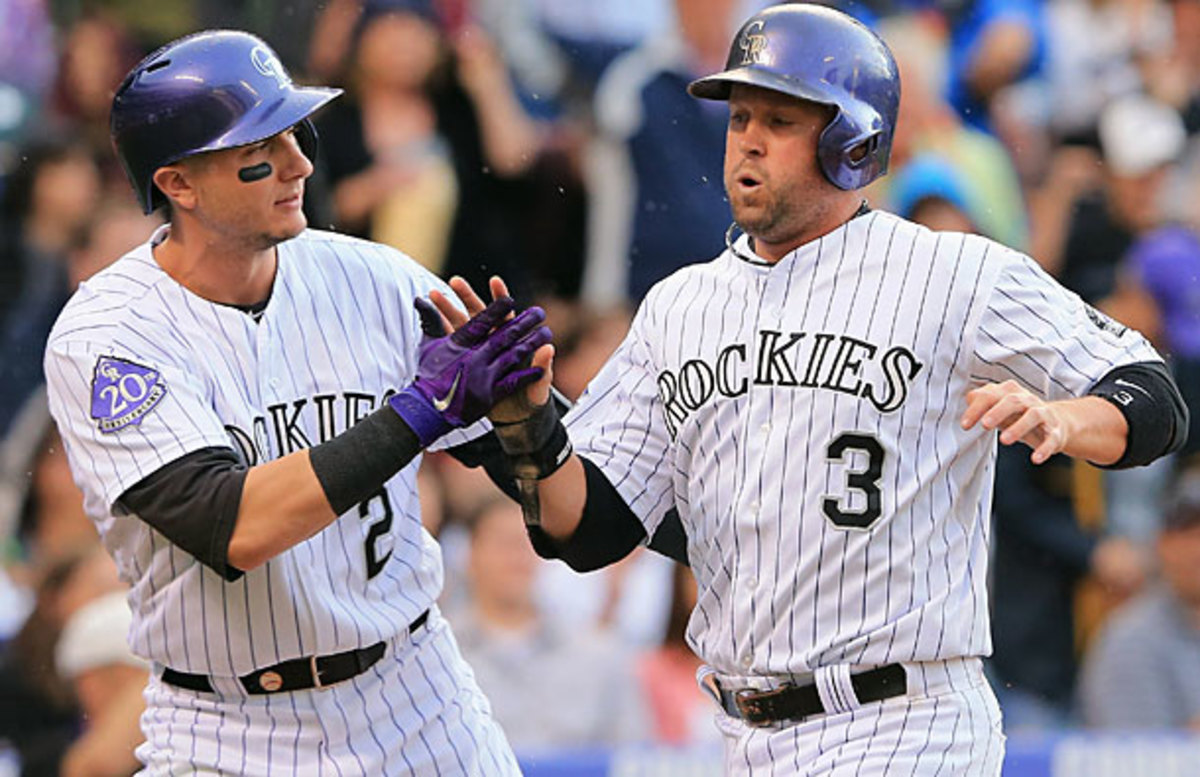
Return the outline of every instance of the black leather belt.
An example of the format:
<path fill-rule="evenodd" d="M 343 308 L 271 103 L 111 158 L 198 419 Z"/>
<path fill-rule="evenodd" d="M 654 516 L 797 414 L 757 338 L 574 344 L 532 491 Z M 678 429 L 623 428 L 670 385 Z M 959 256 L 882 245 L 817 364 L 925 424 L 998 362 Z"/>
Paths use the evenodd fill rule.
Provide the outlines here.
<path fill-rule="evenodd" d="M 734 690 L 718 685 L 722 706 L 729 715 L 742 719 L 752 726 L 766 726 L 785 721 L 795 721 L 826 712 L 815 684 L 801 686 L 789 685 L 766 691 L 748 689 Z M 907 680 L 904 668 L 899 664 L 890 664 L 850 676 L 851 684 L 860 703 L 880 701 L 907 693 Z"/>
<path fill-rule="evenodd" d="M 386 643 L 381 641 L 367 647 L 324 656 L 311 656 L 284 661 L 240 677 L 239 681 L 247 693 L 255 695 L 296 691 L 327 686 L 350 679 L 362 673 L 379 661 L 386 651 Z M 165 667 L 161 676 L 162 681 L 189 690 L 212 693 L 214 689 L 208 675 L 179 672 Z M 416 633 L 426 622 L 430 613 L 427 609 L 408 626 L 408 633 Z"/>

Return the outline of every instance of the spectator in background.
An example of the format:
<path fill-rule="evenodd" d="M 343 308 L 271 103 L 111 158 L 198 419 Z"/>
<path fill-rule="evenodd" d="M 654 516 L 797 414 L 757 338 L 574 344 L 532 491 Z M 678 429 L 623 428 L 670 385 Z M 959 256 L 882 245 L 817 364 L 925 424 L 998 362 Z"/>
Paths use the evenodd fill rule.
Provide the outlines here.
<path fill-rule="evenodd" d="M 703 664 L 688 645 L 685 638 L 687 622 L 696 604 L 696 583 L 690 569 L 676 563 L 672 569 L 671 604 L 665 633 L 660 647 L 645 652 L 638 659 L 636 670 L 651 713 L 656 742 L 675 746 L 716 745 L 720 740 L 711 701 L 699 687 L 697 673 Z"/>
<path fill-rule="evenodd" d="M 88 223 L 81 236 L 68 252 L 68 278 L 72 289 L 119 257 L 146 241 L 162 221 L 160 211 L 147 216 L 127 197 L 123 196 L 119 198 L 103 198 L 90 215 Z"/>
<path fill-rule="evenodd" d="M 1104 175 L 1098 186 L 1089 187 L 1078 195 L 1067 218 L 1064 241 L 1057 252 L 1050 245 L 1037 259 L 1068 288 L 1079 294 L 1085 301 L 1103 308 L 1103 301 L 1116 290 L 1117 268 L 1136 237 L 1161 225 L 1163 218 L 1162 188 L 1170 166 L 1183 151 L 1186 136 L 1180 117 L 1172 108 L 1143 95 L 1132 95 L 1107 105 L 1100 117 L 1099 129 Z M 1137 327 L 1137 321 L 1123 320 L 1125 324 Z"/>
<path fill-rule="evenodd" d="M 57 79 L 54 86 L 53 98 L 45 117 L 47 123 L 63 132 L 77 133 L 95 158 L 108 161 L 105 177 L 124 195 L 125 178 L 111 152 L 109 128 L 109 112 L 113 96 L 123 77 L 140 57 L 140 52 L 126 29 L 118 19 L 102 11 L 93 10 L 82 15 L 64 30 L 62 44 L 56 49 L 61 52 Z"/>
<path fill-rule="evenodd" d="M 1169 225 L 1137 239 L 1127 254 L 1118 287 L 1121 298 L 1148 296 L 1150 301 L 1125 302 L 1122 298 L 1111 306 L 1153 311 L 1156 320 L 1141 330 L 1171 356 L 1171 365 L 1181 392 L 1191 411 L 1188 441 L 1177 455 L 1183 466 L 1200 463 L 1200 237 L 1195 230 L 1182 225 Z"/>
<path fill-rule="evenodd" d="M 741 8 L 738 0 L 674 0 L 678 21 L 674 32 L 649 38 L 643 45 L 613 61 L 597 87 L 595 103 L 596 141 L 588 156 L 587 177 L 591 196 L 583 300 L 597 309 L 640 300 L 654 283 L 685 264 L 709 259 L 720 252 L 731 217 L 723 188 L 722 161 L 728 112 L 722 104 L 692 99 L 685 90 L 688 83 L 702 73 L 718 71 L 725 61 L 731 29 Z"/>
<path fill-rule="evenodd" d="M 101 594 L 83 605 L 66 619 L 55 650 L 58 675 L 71 685 L 84 722 L 83 734 L 66 751 L 60 773 L 62 777 L 128 777 L 139 770 L 140 765 L 134 754 L 135 747 L 143 741 L 138 720 L 145 707 L 142 694 L 147 682 L 148 665 L 130 652 L 125 640 L 132 618 L 123 589 Z"/>
<path fill-rule="evenodd" d="M 49 330 L 71 291 L 68 267 L 70 249 L 84 232 L 101 194 L 100 173 L 88 148 L 76 140 L 40 140 L 23 154 L 23 161 L 6 186 L 0 211 L 0 435 L 5 433 L 24 402 L 43 381 L 40 358 Z"/>
<path fill-rule="evenodd" d="M 1156 0 L 1145 2 L 1127 2 L 1123 0 L 1056 0 L 1045 5 L 1047 33 L 1045 78 L 1049 111 L 1048 124 L 1055 142 L 1098 146 L 1097 122 L 1104 107 L 1113 100 L 1143 90 L 1145 82 L 1142 71 L 1148 61 L 1170 47 L 1172 25 L 1167 4 Z"/>
<path fill-rule="evenodd" d="M 948 100 L 968 125 L 987 131 L 997 129 L 997 99 L 1010 87 L 1037 74 L 1042 67 L 1045 53 L 1045 25 L 1042 4 L 1036 0 L 952 0 L 942 4 L 950 32 Z"/>
<path fill-rule="evenodd" d="M 1072 200 L 1061 196 L 1056 207 L 1069 211 L 1060 232 L 1065 235 L 1057 247 L 1045 241 L 1038 260 L 1068 288 L 1122 324 L 1143 331 L 1156 329 L 1159 315 L 1151 295 L 1130 293 L 1121 269 L 1136 238 L 1162 226 L 1166 218 L 1164 185 L 1186 142 L 1186 133 L 1177 111 L 1142 93 L 1113 101 L 1101 112 L 1098 128 L 1103 163 L 1100 177 L 1094 176 L 1095 167 L 1088 167 L 1081 149 L 1062 148 L 1059 160 L 1072 163 L 1056 169 L 1066 193 L 1075 188 L 1079 192 Z M 1148 467 L 1104 474 L 1107 520 L 1112 531 L 1143 542 L 1151 541 L 1157 530 L 1163 486 L 1172 464 L 1164 459 Z"/>
<path fill-rule="evenodd" d="M 1146 575 L 1146 560 L 1140 548 L 1126 537 L 1101 535 L 1084 527 L 1075 508 L 1085 496 L 1077 490 L 1089 487 L 1085 479 L 1076 478 L 1076 468 L 1089 466 L 1058 455 L 1037 466 L 1020 450 L 1002 446 L 998 452 L 993 503 L 994 533 L 992 571 L 992 626 L 993 654 L 989 664 L 1008 733 L 1063 729 L 1072 724 L 1078 637 L 1076 630 L 1075 599 L 1077 585 L 1089 574 L 1122 600 L 1136 592 Z"/>
<path fill-rule="evenodd" d="M 890 209 L 898 215 L 916 222 L 936 231 L 949 231 L 973 233 L 978 231 L 971 206 L 967 187 L 953 166 L 934 154 L 924 154 L 913 159 L 896 172 L 888 192 L 891 202 Z"/>
<path fill-rule="evenodd" d="M 40 129 L 33 120 L 39 115 L 43 100 L 53 80 L 55 72 L 54 35 L 45 0 L 0 0 L 0 177 L 7 171 L 15 157 L 15 149 L 21 145 L 27 135 Z"/>
<path fill-rule="evenodd" d="M 329 175 L 335 222 L 341 231 L 381 241 L 378 233 L 387 233 L 394 245 L 437 273 L 443 265 L 458 196 L 451 149 L 438 131 L 438 118 L 429 85 L 447 53 L 431 4 L 415 2 L 373 3 L 363 11 L 351 55 L 349 78 L 351 96 L 331 106 L 317 120 L 323 139 L 322 162 Z"/>
<path fill-rule="evenodd" d="M 1188 133 L 1194 136 L 1200 133 L 1200 0 L 1168 0 L 1171 27 L 1173 34 L 1171 42 L 1157 50 L 1158 56 L 1149 59 L 1147 86 L 1151 94 L 1180 111 L 1184 118 Z"/>
<path fill-rule="evenodd" d="M 556 335 L 556 359 L 554 375 L 555 387 L 572 401 L 577 400 L 586 386 L 621 343 L 628 331 L 632 315 L 628 308 L 621 306 L 612 307 L 600 312 L 594 312 L 586 306 L 566 311 L 548 311 L 548 321 Z"/>
<path fill-rule="evenodd" d="M 531 279 L 524 263 L 526 245 L 534 240 L 525 234 L 529 205 L 543 190 L 574 186 L 543 167 L 543 131 L 521 109 L 504 64 L 482 30 L 471 24 L 447 31 L 430 0 L 368 0 L 357 20 L 350 51 L 350 94 L 316 119 L 323 138 L 322 164 L 332 190 L 336 228 L 394 244 L 443 276 L 458 274 L 481 285 L 493 273 L 503 274 L 517 296 L 527 297 Z"/>
<path fill-rule="evenodd" d="M 510 70 L 523 105 L 534 116 L 541 118 L 561 118 L 564 112 L 577 110 L 580 103 L 590 100 L 590 88 L 582 89 L 572 82 L 571 62 L 542 23 L 535 3 L 529 0 L 450 0 L 461 7 L 461 13 L 468 16 L 484 28 L 494 40 Z"/>
<path fill-rule="evenodd" d="M 1154 96 L 1177 109 L 1182 115 L 1190 140 L 1188 150 L 1178 172 L 1169 184 L 1169 201 L 1178 209 L 1170 215 L 1200 230 L 1200 0 L 1168 0 L 1174 36 L 1171 43 L 1148 61 L 1147 89 Z"/>
<path fill-rule="evenodd" d="M 54 659 L 55 649 L 61 630 L 73 614 L 96 597 L 123 589 L 112 562 L 94 537 L 90 543 L 66 551 L 57 558 L 44 560 L 39 567 L 36 606 L 19 634 L 0 654 L 0 742 L 8 741 L 19 753 L 23 775 L 57 775 L 64 752 L 76 737 L 80 727 L 80 711 L 75 702 L 72 688 L 57 672 Z"/>
<path fill-rule="evenodd" d="M 942 160 L 953 169 L 952 175 L 960 179 L 965 208 L 979 233 L 1019 249 L 1026 247 L 1029 238 L 1026 212 L 1020 182 L 1008 151 L 994 136 L 965 124 L 940 95 L 946 64 L 944 36 L 925 16 L 890 18 L 880 26 L 896 57 L 904 86 L 901 93 L 900 115 L 893 144 L 891 163 L 892 174 L 878 179 L 867 192 L 871 201 L 896 202 L 890 191 L 911 160 L 931 154 Z"/>
<path fill-rule="evenodd" d="M 493 706 L 493 712 L 518 753 L 544 749 L 612 746 L 645 738 L 646 717 L 632 672 L 630 652 L 605 631 L 562 629 L 542 615 L 535 600 L 535 580 L 539 567 L 546 563 L 535 556 L 526 536 L 519 505 L 496 495 L 467 523 L 470 534 L 467 576 L 469 595 L 464 606 L 448 613 L 464 655 Z"/>
<path fill-rule="evenodd" d="M 1116 729 L 1189 729 L 1200 732 L 1200 634 L 1200 471 L 1194 470 L 1181 478 L 1165 515 L 1157 545 L 1162 581 L 1113 616 L 1087 654 L 1082 677 L 1081 700 L 1083 719 L 1090 727 Z"/>
<path fill-rule="evenodd" d="M 569 63 L 572 88 L 589 94 L 606 69 L 617 57 L 646 41 L 670 33 L 672 18 L 671 0 L 606 0 L 602 4 L 591 0 L 520 0 L 531 6 L 535 16 L 557 44 Z"/>

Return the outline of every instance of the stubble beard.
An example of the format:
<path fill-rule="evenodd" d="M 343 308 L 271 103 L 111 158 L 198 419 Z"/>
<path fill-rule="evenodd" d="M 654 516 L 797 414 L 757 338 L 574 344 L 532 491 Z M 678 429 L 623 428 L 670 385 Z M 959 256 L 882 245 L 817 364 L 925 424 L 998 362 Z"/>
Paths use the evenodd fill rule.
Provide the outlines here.
<path fill-rule="evenodd" d="M 786 243 L 796 235 L 802 232 L 805 215 L 795 202 L 788 198 L 780 198 L 769 194 L 761 193 L 757 197 L 758 205 L 747 205 L 736 197 L 729 197 L 733 218 L 741 230 L 755 239 L 770 243 Z"/>

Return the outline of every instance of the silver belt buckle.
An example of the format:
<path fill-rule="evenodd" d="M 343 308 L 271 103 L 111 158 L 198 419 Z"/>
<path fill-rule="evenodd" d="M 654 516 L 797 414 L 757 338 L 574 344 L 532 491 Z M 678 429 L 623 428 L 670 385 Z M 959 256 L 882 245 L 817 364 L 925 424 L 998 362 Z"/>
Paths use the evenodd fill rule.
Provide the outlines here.
<path fill-rule="evenodd" d="M 314 653 L 309 660 L 311 673 L 315 689 L 324 687 L 320 677 L 320 671 L 317 666 L 317 657 Z"/>

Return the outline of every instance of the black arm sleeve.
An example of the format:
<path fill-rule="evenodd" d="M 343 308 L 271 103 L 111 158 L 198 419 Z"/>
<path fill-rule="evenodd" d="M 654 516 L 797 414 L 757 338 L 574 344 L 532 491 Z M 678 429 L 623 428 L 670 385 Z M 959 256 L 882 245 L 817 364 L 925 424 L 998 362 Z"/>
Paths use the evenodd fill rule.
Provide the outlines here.
<path fill-rule="evenodd" d="M 1128 432 L 1125 451 L 1120 460 L 1106 468 L 1119 469 L 1146 465 L 1160 457 L 1179 450 L 1187 441 L 1188 421 L 1188 409 L 1175 383 L 1162 362 L 1140 362 L 1117 367 L 1104 376 L 1089 392 L 1110 402 L 1122 412 L 1128 424 Z"/>
<path fill-rule="evenodd" d="M 646 538 L 645 528 L 598 467 L 585 458 L 580 457 L 586 476 L 586 495 L 582 518 L 576 530 L 566 541 L 556 541 L 538 527 L 526 527 L 536 553 L 545 558 L 560 558 L 576 571 L 587 572 L 606 566 L 625 557 Z M 652 549 L 687 566 L 687 538 L 677 512 L 673 508 L 664 518 L 648 545 Z"/>
<path fill-rule="evenodd" d="M 530 539 L 536 552 L 544 558 L 561 558 L 578 571 L 590 571 L 627 556 L 645 537 L 645 529 L 599 469 L 581 456 L 587 478 L 587 498 L 584 517 L 592 531 L 608 535 L 602 525 L 609 521 L 614 525 L 612 537 L 604 536 L 594 558 L 589 558 L 589 552 L 571 553 L 571 559 L 561 553 L 563 544 L 555 541 L 539 528 L 529 528 Z M 506 456 L 494 431 L 468 442 L 448 449 L 447 453 L 469 468 L 483 467 L 495 485 L 512 500 L 520 502 L 520 494 Z M 686 534 L 677 510 L 670 509 L 648 544 L 649 548 L 684 565 L 688 565 Z M 570 401 L 559 392 L 553 390 L 551 394 L 561 416 L 571 408 Z M 578 532 L 567 544 L 574 545 Z M 576 566 L 572 558 L 586 567 Z"/>
<path fill-rule="evenodd" d="M 238 580 L 244 573 L 228 564 L 228 547 L 236 522 L 247 470 L 233 450 L 228 448 L 208 447 L 187 454 L 169 463 L 129 488 L 117 501 L 123 508 L 136 515 L 172 542 L 229 581 Z"/>
<path fill-rule="evenodd" d="M 340 515 L 369 497 L 421 452 L 421 444 L 416 434 L 392 408 L 386 404 L 342 433 L 309 449 L 310 464 L 334 513 Z"/>

